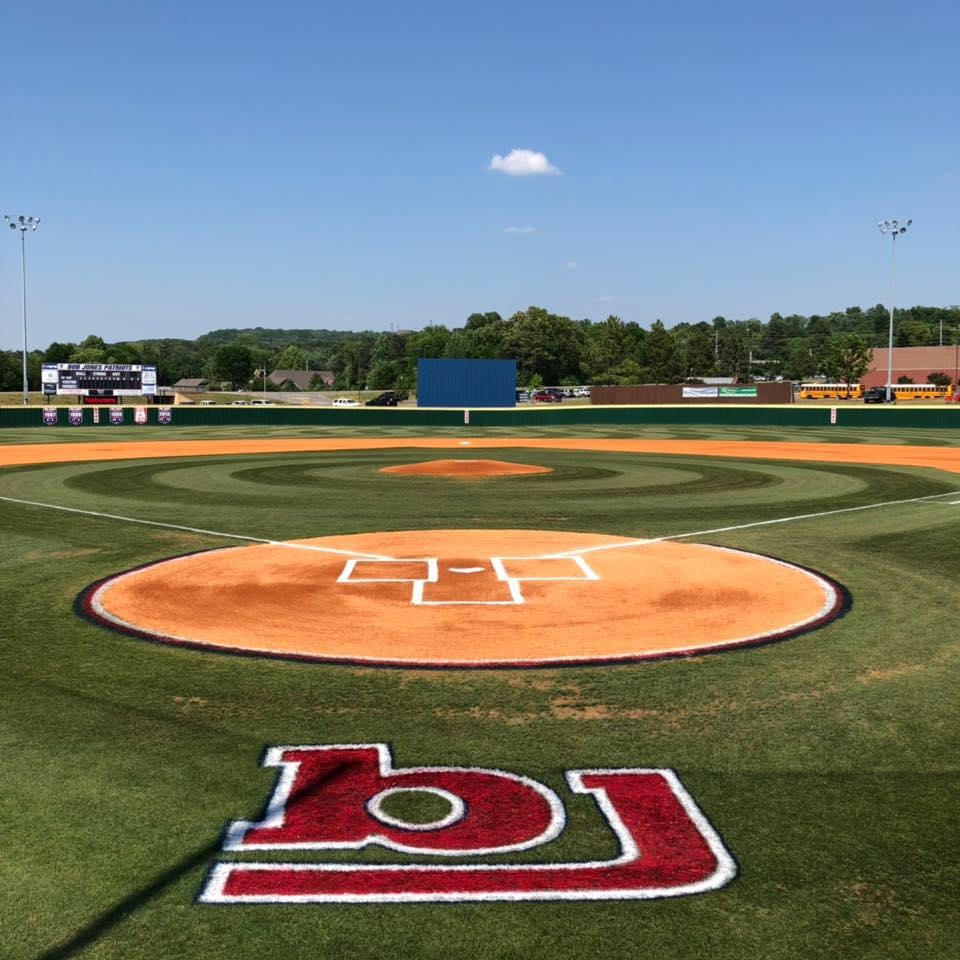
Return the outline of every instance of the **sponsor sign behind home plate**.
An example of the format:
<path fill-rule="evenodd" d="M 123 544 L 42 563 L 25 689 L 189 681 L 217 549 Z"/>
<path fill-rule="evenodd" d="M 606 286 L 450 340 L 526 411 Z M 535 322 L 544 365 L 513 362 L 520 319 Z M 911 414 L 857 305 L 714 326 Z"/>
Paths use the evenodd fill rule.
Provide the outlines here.
<path fill-rule="evenodd" d="M 674 656 L 751 644 L 796 634 L 826 622 L 842 610 L 841 590 L 819 574 L 771 558 L 715 546 L 553 531 L 513 530 L 442 530 L 366 534 L 232 548 L 175 558 L 111 577 L 88 590 L 82 598 L 82 611 L 103 623 L 138 636 L 207 649 L 309 659 L 409 666 L 530 666 Z"/>
<path fill-rule="evenodd" d="M 331 903 L 639 899 L 679 896 L 719 889 L 736 875 L 734 859 L 671 769 L 640 769 L 569 769 L 565 776 L 571 793 L 593 796 L 598 813 L 615 836 L 619 848 L 612 858 L 601 860 L 507 864 L 260 862 L 218 862 L 210 871 L 198 900 L 205 903 Z M 260 822 L 235 821 L 228 827 L 223 845 L 225 851 L 355 851 L 372 846 L 407 853 L 466 858 L 525 851 L 555 841 L 567 823 L 564 805 L 554 790 L 529 778 L 499 770 L 465 767 L 394 768 L 387 744 L 271 747 L 263 763 L 279 769 L 277 784 Z M 430 793 L 449 804 L 449 813 L 430 823 L 406 822 L 383 811 L 387 798 L 409 792 Z"/>

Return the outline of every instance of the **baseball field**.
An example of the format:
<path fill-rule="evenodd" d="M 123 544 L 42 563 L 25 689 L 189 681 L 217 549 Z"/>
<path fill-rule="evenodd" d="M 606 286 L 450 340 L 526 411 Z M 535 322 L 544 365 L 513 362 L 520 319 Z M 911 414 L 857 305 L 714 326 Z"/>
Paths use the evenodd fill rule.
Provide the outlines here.
<path fill-rule="evenodd" d="M 0 843 L 0 955 L 12 958 L 451 958 L 944 958 L 960 957 L 957 809 L 960 517 L 960 433 L 944 429 L 664 427 L 565 429 L 125 428 L 11 429 L 0 431 L 2 839 Z"/>

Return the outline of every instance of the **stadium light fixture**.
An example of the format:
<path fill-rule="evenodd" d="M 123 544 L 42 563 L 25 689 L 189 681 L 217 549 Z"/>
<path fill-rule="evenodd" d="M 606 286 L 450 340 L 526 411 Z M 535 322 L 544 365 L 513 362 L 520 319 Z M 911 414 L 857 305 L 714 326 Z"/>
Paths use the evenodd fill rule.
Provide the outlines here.
<path fill-rule="evenodd" d="M 878 225 L 881 234 L 892 236 L 890 311 L 888 341 L 888 372 L 886 388 L 886 403 L 891 402 L 892 395 L 893 343 L 895 285 L 895 265 L 896 239 L 898 234 L 904 234 L 912 224 L 912 218 L 902 222 L 894 219 L 880 221 Z"/>
<path fill-rule="evenodd" d="M 19 215 L 15 217 L 11 215 L 5 215 L 5 219 L 11 229 L 19 230 L 21 234 L 22 295 L 23 339 L 22 362 L 22 374 L 23 404 L 27 405 L 29 401 L 28 388 L 27 357 L 27 310 L 26 289 L 25 238 L 28 229 L 35 232 L 40 223 L 40 218 L 31 216 Z"/>

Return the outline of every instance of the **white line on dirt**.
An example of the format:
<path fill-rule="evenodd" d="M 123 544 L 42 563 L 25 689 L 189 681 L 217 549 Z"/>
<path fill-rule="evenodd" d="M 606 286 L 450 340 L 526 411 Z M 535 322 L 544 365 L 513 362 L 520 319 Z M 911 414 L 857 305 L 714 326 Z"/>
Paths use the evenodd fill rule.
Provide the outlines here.
<path fill-rule="evenodd" d="M 389 560 L 393 558 L 378 554 L 322 547 L 306 544 L 227 533 L 162 522 L 105 513 L 3 496 L 0 496 L 0 501 L 45 508 L 89 516 L 200 534 L 209 536 L 304 550 L 376 560 Z"/>

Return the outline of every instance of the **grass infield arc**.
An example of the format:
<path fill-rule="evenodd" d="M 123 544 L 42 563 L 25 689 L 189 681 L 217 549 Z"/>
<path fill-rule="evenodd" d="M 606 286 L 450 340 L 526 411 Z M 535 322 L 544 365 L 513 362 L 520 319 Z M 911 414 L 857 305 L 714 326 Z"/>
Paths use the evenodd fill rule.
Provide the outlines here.
<path fill-rule="evenodd" d="M 273 545 L 228 548 L 175 557 L 116 574 L 92 585 L 78 597 L 78 612 L 97 623 L 132 636 L 206 651 L 321 662 L 416 668 L 497 668 L 605 664 L 700 655 L 783 640 L 828 624 L 850 606 L 845 588 L 817 572 L 769 557 L 723 547 L 549 531 L 453 531 L 413 531 L 324 538 Z"/>

